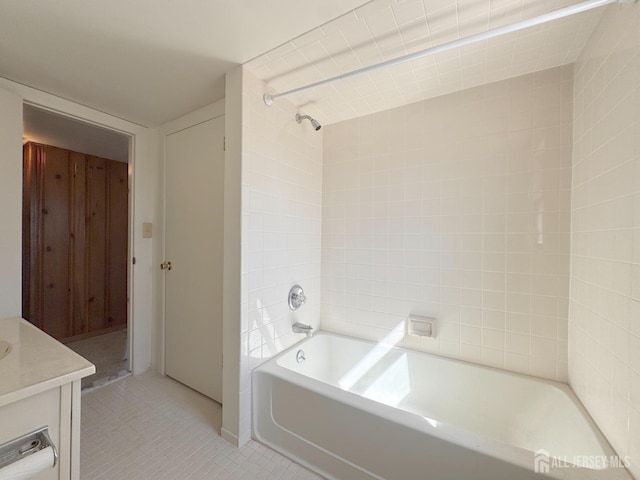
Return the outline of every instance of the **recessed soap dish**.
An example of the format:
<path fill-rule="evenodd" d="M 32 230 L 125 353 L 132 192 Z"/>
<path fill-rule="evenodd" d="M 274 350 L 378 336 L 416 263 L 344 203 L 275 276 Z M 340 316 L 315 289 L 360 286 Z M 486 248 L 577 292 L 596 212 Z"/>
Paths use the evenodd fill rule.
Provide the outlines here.
<path fill-rule="evenodd" d="M 415 336 L 432 338 L 436 338 L 436 319 L 432 317 L 413 315 L 411 315 L 406 318 L 406 333 L 411 336 Z"/>

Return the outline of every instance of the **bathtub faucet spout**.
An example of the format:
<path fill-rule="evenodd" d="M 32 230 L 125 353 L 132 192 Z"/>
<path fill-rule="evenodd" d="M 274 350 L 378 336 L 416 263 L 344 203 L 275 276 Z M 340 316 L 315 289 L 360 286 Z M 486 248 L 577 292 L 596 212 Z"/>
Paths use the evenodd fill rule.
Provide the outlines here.
<path fill-rule="evenodd" d="M 313 329 L 314 328 L 309 325 L 304 324 L 297 322 L 292 325 L 293 332 L 296 333 L 304 333 L 308 336 L 306 337 L 311 337 L 313 333 Z"/>

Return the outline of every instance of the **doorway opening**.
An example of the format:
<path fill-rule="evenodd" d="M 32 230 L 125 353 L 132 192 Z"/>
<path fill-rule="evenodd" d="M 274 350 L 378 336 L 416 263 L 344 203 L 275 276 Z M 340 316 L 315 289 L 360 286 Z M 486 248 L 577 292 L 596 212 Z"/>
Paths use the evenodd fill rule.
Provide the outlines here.
<path fill-rule="evenodd" d="M 23 148 L 23 317 L 96 365 L 96 374 L 82 380 L 83 389 L 102 385 L 130 373 L 129 267 L 130 263 L 129 233 L 130 197 L 129 192 L 131 137 L 29 105 L 24 105 Z"/>

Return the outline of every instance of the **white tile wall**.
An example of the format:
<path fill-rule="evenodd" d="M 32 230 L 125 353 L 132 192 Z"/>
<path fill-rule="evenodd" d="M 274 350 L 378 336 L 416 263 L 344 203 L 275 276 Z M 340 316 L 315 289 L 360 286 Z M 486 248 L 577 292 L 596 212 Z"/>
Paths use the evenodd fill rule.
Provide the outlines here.
<path fill-rule="evenodd" d="M 519 0 L 497 1 L 473 0 L 374 0 L 247 63 L 250 71 L 280 92 L 464 37 L 542 14 L 578 2 L 574 0 Z M 601 16 L 602 8 L 501 37 L 382 70 L 292 96 L 290 100 L 297 105 L 304 105 L 309 112 L 328 124 L 513 77 L 574 62 Z"/>
<path fill-rule="evenodd" d="M 296 108 L 285 100 L 271 107 L 265 106 L 262 100 L 265 84 L 245 70 L 243 74 L 242 141 L 242 239 L 241 319 L 240 444 L 249 439 L 251 424 L 251 370 L 264 361 L 290 346 L 305 335 L 292 334 L 291 325 L 297 321 L 319 328 L 320 314 L 321 200 L 322 196 L 322 130 L 316 133 L 307 121 L 298 125 L 295 120 Z M 288 308 L 287 298 L 290 287 L 297 283 L 303 287 L 308 298 L 307 304 L 295 313 Z"/>
<path fill-rule="evenodd" d="M 632 473 L 640 479 L 640 4 L 608 7 L 601 21 L 576 64 L 572 206 L 570 340 L 569 378 L 571 385 L 619 454 L 632 456 Z"/>
<path fill-rule="evenodd" d="M 566 380 L 567 360 L 567 316 L 572 125 L 572 66 L 551 69 L 335 124 L 325 128 L 322 213 L 322 328 L 376 340 L 394 337 L 408 313 L 437 317 L 440 331 L 436 339 L 402 338 L 400 345 L 553 379 Z"/>

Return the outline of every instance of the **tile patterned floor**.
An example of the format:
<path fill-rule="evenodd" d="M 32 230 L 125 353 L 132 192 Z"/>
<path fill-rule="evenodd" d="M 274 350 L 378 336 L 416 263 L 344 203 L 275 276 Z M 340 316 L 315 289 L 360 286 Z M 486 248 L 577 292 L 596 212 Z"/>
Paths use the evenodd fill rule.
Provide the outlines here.
<path fill-rule="evenodd" d="M 254 441 L 238 450 L 219 437 L 222 406 L 171 379 L 152 372 L 137 376 L 130 376 L 99 389 L 82 394 L 81 480 L 223 480 L 228 479 L 251 480 L 321 480 L 319 476 Z"/>

